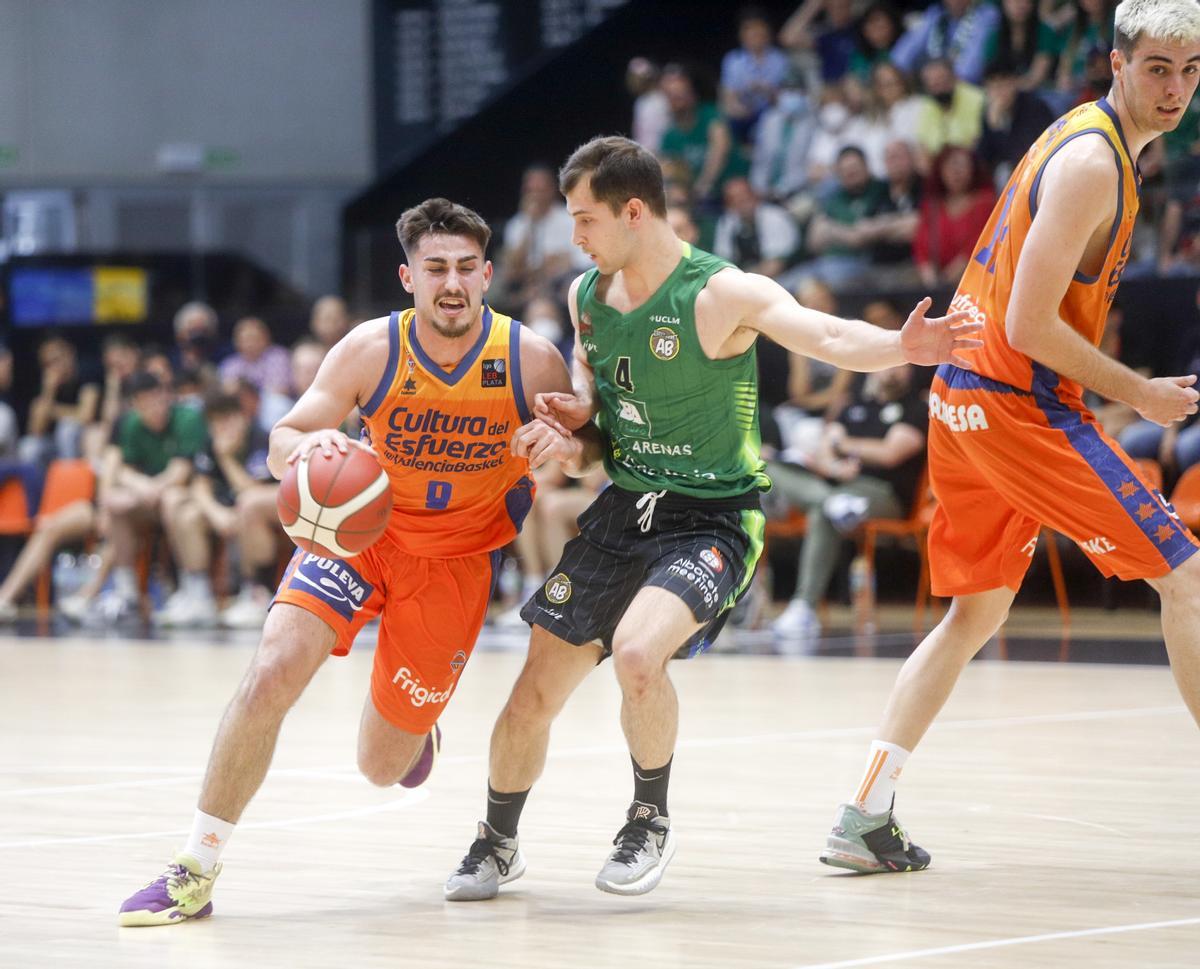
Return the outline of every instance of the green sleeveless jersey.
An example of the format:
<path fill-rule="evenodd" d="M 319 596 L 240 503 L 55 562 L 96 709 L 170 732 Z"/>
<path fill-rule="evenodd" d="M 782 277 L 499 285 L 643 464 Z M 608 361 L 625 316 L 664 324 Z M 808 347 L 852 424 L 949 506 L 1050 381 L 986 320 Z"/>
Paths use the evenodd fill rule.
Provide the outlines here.
<path fill-rule="evenodd" d="M 699 342 L 695 322 L 695 299 L 713 274 L 731 264 L 685 243 L 679 264 L 646 303 L 624 315 L 595 298 L 598 270 L 586 272 L 577 291 L 579 339 L 594 373 L 599 406 L 596 422 L 606 437 L 605 470 L 616 485 L 635 492 L 666 490 L 698 498 L 725 498 L 771 487 L 760 454 L 756 352 L 753 346 L 738 357 L 720 360 L 708 359 Z"/>

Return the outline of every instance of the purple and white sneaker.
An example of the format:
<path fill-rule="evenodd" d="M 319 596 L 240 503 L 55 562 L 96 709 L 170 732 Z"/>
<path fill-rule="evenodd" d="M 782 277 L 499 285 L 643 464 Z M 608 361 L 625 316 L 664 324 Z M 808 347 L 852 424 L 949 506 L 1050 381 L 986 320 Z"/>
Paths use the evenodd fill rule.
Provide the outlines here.
<path fill-rule="evenodd" d="M 162 874 L 124 902 L 119 913 L 119 926 L 143 926 L 166 925 L 189 920 L 207 918 L 212 914 L 211 896 L 215 880 L 223 867 L 219 864 L 207 872 L 202 871 L 200 863 L 189 855 L 179 854 Z"/>
<path fill-rule="evenodd" d="M 436 724 L 426 737 L 423 749 L 415 764 L 398 783 L 405 788 L 417 788 L 428 779 L 439 756 L 442 736 L 440 728 Z"/>

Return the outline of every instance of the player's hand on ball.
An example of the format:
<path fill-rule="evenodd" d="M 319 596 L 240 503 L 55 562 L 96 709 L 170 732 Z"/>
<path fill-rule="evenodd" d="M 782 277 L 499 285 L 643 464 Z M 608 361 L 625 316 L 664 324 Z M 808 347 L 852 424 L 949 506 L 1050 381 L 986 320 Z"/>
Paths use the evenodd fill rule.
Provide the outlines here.
<path fill-rule="evenodd" d="M 1135 408 L 1142 417 L 1161 426 L 1167 426 L 1197 412 L 1200 395 L 1193 386 L 1197 380 L 1196 374 L 1186 376 L 1155 378 L 1147 381 L 1143 389 L 1142 399 L 1135 404 Z"/>
<path fill-rule="evenodd" d="M 538 418 L 518 428 L 513 437 L 511 447 L 514 456 L 527 458 L 532 468 L 536 469 L 551 460 L 567 463 L 578 457 L 582 450 L 582 443 L 576 439 L 568 432 L 563 432 Z"/>
<path fill-rule="evenodd" d="M 327 457 L 331 457 L 336 453 L 346 454 L 349 447 L 359 447 L 373 454 L 376 454 L 369 446 L 350 438 L 339 430 L 330 428 L 317 430 L 303 436 L 289 455 L 286 462 L 290 465 L 299 460 L 306 460 L 317 448 Z"/>
<path fill-rule="evenodd" d="M 564 434 L 577 430 L 583 426 L 591 419 L 595 412 L 592 402 L 573 394 L 558 392 L 546 392 L 535 395 L 535 399 L 533 415 Z"/>

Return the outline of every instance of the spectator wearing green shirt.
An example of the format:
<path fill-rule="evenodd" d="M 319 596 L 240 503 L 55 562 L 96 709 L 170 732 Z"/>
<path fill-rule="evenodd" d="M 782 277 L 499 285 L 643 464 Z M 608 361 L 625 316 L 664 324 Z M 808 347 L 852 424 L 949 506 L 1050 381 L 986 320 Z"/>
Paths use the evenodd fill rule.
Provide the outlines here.
<path fill-rule="evenodd" d="M 985 80 L 990 67 L 1000 62 L 1017 73 L 1019 90 L 1026 92 L 1034 91 L 1047 83 L 1059 49 L 1059 39 L 1055 31 L 1040 18 L 1035 0 L 1002 0 L 1000 21 L 997 30 L 989 36 L 985 45 Z"/>
<path fill-rule="evenodd" d="M 835 168 L 839 186 L 828 198 L 810 224 L 808 245 L 817 258 L 797 270 L 799 278 L 814 277 L 835 289 L 843 289 L 861 279 L 870 268 L 872 250 L 879 241 L 873 218 L 890 209 L 887 185 L 871 177 L 864 153 L 856 146 L 847 146 L 839 152 Z"/>
<path fill-rule="evenodd" d="M 661 153 L 665 159 L 677 159 L 687 167 L 691 177 L 693 194 L 698 204 L 714 204 L 724 180 L 736 174 L 744 174 L 747 166 L 734 151 L 730 129 L 713 102 L 699 100 L 693 78 L 680 64 L 665 67 L 660 84 L 670 107 L 671 125 L 663 136 Z"/>

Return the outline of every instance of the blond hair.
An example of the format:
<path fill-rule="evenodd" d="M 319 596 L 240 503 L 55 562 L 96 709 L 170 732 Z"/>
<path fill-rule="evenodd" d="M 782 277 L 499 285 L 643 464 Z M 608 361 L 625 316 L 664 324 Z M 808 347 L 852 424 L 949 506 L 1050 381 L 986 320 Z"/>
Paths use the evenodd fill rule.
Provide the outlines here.
<path fill-rule="evenodd" d="M 1114 23 L 1114 45 L 1128 57 L 1142 38 L 1147 37 L 1155 40 L 1185 43 L 1200 41 L 1200 4 L 1193 0 L 1124 0 L 1116 8 Z"/>

